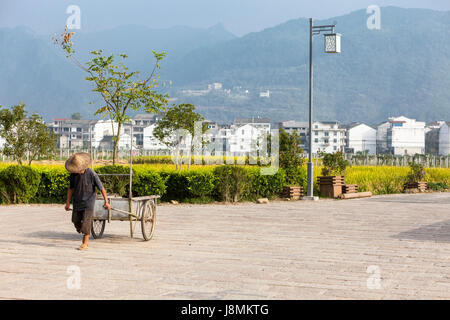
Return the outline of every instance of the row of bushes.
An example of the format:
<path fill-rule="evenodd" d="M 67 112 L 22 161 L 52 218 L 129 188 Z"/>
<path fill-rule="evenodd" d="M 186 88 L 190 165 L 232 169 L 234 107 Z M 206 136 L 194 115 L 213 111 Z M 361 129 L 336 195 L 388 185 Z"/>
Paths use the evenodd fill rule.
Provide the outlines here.
<path fill-rule="evenodd" d="M 196 166 L 188 170 L 177 171 L 170 165 L 138 165 L 133 167 L 134 176 L 132 189 L 134 197 L 155 194 L 161 195 L 163 201 L 176 200 L 190 202 L 231 201 L 253 200 L 263 197 L 273 198 L 280 194 L 287 181 L 285 171 L 281 168 L 277 174 L 269 176 L 261 175 L 260 168 L 252 166 Z M 69 174 L 63 167 L 29 166 L 0 166 L 0 203 L 61 203 L 65 202 L 69 179 Z M 407 179 L 410 169 L 405 167 L 395 167 L 380 166 L 376 167 L 350 167 L 346 173 L 346 183 L 359 185 L 360 191 L 371 191 L 374 195 L 400 193 L 403 189 L 403 184 Z M 450 169 L 431 168 L 426 170 L 425 179 L 433 190 L 444 190 L 450 188 Z M 128 177 L 106 176 L 100 176 L 108 192 L 126 196 L 129 192 Z M 129 173 L 129 166 L 105 166 L 94 168 L 98 174 L 118 173 Z M 306 167 L 299 167 L 295 179 L 306 188 Z M 316 167 L 314 171 L 314 182 L 321 171 L 320 167 Z M 315 182 L 314 190 L 318 193 L 319 189 Z"/>
<path fill-rule="evenodd" d="M 281 169 L 274 176 L 261 175 L 259 167 L 229 166 L 210 166 L 178 171 L 168 168 L 153 168 L 146 166 L 135 166 L 133 170 L 134 173 L 132 191 L 134 197 L 157 194 L 161 196 L 162 201 L 175 200 L 193 202 L 229 201 L 234 202 L 245 200 L 254 200 L 261 197 L 272 198 L 280 194 L 285 183 L 285 172 Z M 20 166 L 10 166 L 0 169 L 0 200 L 1 204 L 18 203 L 65 203 L 70 174 L 63 168 L 55 168 Z M 100 176 L 103 183 L 108 192 L 125 196 L 129 194 L 129 178 L 124 176 Z M 95 168 L 98 174 L 129 173 L 129 167 L 123 166 L 106 166 Z"/>

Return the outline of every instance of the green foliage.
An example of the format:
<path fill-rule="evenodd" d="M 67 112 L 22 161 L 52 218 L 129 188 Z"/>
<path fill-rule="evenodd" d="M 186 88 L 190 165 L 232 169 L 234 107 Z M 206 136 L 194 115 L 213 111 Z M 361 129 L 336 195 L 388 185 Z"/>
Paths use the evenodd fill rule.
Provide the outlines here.
<path fill-rule="evenodd" d="M 215 186 L 215 179 L 214 175 L 211 171 L 203 170 L 196 170 L 187 174 L 186 178 L 188 182 L 187 187 L 190 194 L 194 197 L 205 198 L 211 196 L 214 190 Z"/>
<path fill-rule="evenodd" d="M 297 132 L 290 134 L 283 129 L 280 129 L 279 136 L 280 141 L 279 144 L 279 162 L 280 168 L 284 168 L 286 175 L 286 184 L 298 185 L 302 183 L 301 177 L 298 173 L 298 168 L 303 165 L 304 161 L 300 156 L 303 152 L 303 149 L 300 147 L 301 143 L 301 139 Z"/>
<path fill-rule="evenodd" d="M 219 199 L 226 202 L 237 202 L 241 200 L 245 195 L 246 188 L 248 181 L 247 171 L 243 167 L 228 165 L 216 167 L 213 172 L 216 179 L 216 193 Z"/>
<path fill-rule="evenodd" d="M 447 185 L 443 182 L 438 182 L 436 183 L 432 182 L 428 182 L 427 185 L 428 188 L 434 191 L 447 191 L 445 190 L 449 189 L 448 185 Z"/>
<path fill-rule="evenodd" d="M 36 195 L 39 185 L 42 176 L 33 168 L 26 166 L 18 166 L 14 165 L 8 167 L 0 172 L 0 195 L 1 203 L 6 204 L 12 204 L 29 203 L 32 198 Z"/>
<path fill-rule="evenodd" d="M 247 183 L 245 193 L 245 198 L 249 200 L 255 200 L 259 198 L 272 198 L 278 195 L 280 195 L 286 182 L 286 174 L 284 170 L 280 168 L 276 174 L 272 175 L 261 175 L 261 171 L 260 168 L 251 168 L 247 170 Z"/>
<path fill-rule="evenodd" d="M 168 177 L 164 177 L 154 170 L 149 170 L 145 172 L 141 172 L 136 176 L 136 180 L 133 179 L 133 196 L 141 196 L 158 195 L 162 196 L 166 191 L 167 187 L 166 182 Z"/>
<path fill-rule="evenodd" d="M 418 163 L 412 162 L 411 162 L 409 166 L 410 168 L 410 172 L 407 177 L 407 182 L 414 183 L 424 181 L 424 179 L 426 175 L 426 173 L 423 165 Z"/>
<path fill-rule="evenodd" d="M 322 152 L 320 154 L 322 158 L 322 165 L 323 163 L 322 174 L 324 176 L 341 176 L 345 175 L 346 169 L 349 165 L 348 161 L 344 159 L 344 156 L 342 152 L 330 153 L 326 153 Z"/>
<path fill-rule="evenodd" d="M 76 120 L 81 120 L 82 118 L 82 114 L 78 112 L 75 113 L 71 115 L 71 119 Z"/>
<path fill-rule="evenodd" d="M 51 157 L 56 149 L 56 136 L 53 132 L 48 130 L 46 124 L 38 114 L 34 113 L 31 117 L 27 117 L 27 113 L 25 109 L 25 104 L 20 103 L 10 109 L 0 109 L 0 136 L 4 138 L 6 142 L 2 151 L 4 155 L 13 157 L 20 166 L 25 160 L 30 164 L 34 160 L 40 157 Z"/>
<path fill-rule="evenodd" d="M 166 171 L 164 170 L 159 174 L 166 179 L 166 184 L 167 188 L 165 193 L 162 198 L 163 201 L 178 200 L 182 200 L 190 197 L 189 192 L 186 186 L 188 185 L 187 176 L 184 171 Z"/>
<path fill-rule="evenodd" d="M 155 62 L 153 69 L 150 75 L 142 80 L 138 78 L 140 71 L 130 71 L 123 61 L 129 57 L 125 54 L 120 54 L 121 61 L 116 64 L 114 55 L 104 55 L 102 50 L 95 51 L 91 51 L 92 59 L 86 63 L 87 68 L 77 61 L 74 56 L 73 41 L 73 33 L 69 33 L 66 26 L 65 32 L 61 35 L 61 39 L 54 39 L 55 44 L 61 47 L 68 57 L 72 59 L 76 65 L 88 74 L 86 80 L 92 83 L 94 87 L 93 91 L 99 93 L 103 100 L 104 104 L 97 109 L 94 115 L 99 115 L 110 118 L 118 123 L 117 132 L 113 132 L 114 137 L 113 164 L 117 163 L 117 150 L 120 139 L 120 134 L 123 123 L 130 121 L 130 117 L 127 115 L 127 111 L 144 109 L 147 113 L 162 112 L 168 101 L 168 95 L 159 93 L 156 89 L 159 86 L 156 73 L 161 67 L 160 63 L 166 56 L 165 52 L 160 53 L 153 51 Z"/>
<path fill-rule="evenodd" d="M 100 175 L 99 177 L 104 187 L 108 194 L 115 194 L 121 196 L 128 197 L 129 185 L 130 180 L 129 176 L 122 176 L 108 175 L 111 174 L 124 174 L 128 175 L 130 172 L 129 166 L 110 165 L 108 166 L 99 167 L 95 169 L 96 173 Z M 109 174 L 103 177 L 102 174 Z M 135 175 L 134 169 L 132 174 Z"/>
<path fill-rule="evenodd" d="M 69 186 L 69 181 L 70 173 L 66 170 L 62 168 L 37 168 L 36 171 L 40 173 L 41 177 L 39 187 L 35 197 L 34 196 L 33 202 L 42 203 L 64 203 L 66 199 L 67 194 L 67 190 Z"/>

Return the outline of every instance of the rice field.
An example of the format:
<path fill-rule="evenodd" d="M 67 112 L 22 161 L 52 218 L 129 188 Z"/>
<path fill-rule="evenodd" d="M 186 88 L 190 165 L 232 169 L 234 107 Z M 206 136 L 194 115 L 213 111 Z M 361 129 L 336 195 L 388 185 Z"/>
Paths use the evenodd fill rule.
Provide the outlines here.
<path fill-rule="evenodd" d="M 353 166 L 346 169 L 345 182 L 348 184 L 357 184 L 360 191 L 370 191 L 375 195 L 401 193 L 403 189 L 403 185 L 409 172 L 409 167 L 377 166 Z M 425 180 L 429 182 L 442 184 L 446 190 L 450 187 L 450 168 L 427 168 Z M 177 167 L 173 164 L 167 163 L 149 163 L 145 164 L 134 164 L 133 167 L 136 172 L 154 171 L 159 172 L 175 171 Z M 57 162 L 49 163 L 35 163 L 30 166 L 40 170 L 51 168 L 64 170 L 64 162 Z M 192 164 L 189 170 L 202 171 L 212 171 L 216 165 L 200 165 Z M 317 177 L 321 175 L 321 166 L 314 167 L 314 182 L 317 183 Z M 0 170 L 12 164 L 13 163 L 0 163 Z M 306 164 L 302 171 L 304 172 L 304 186 L 306 183 Z M 183 165 L 182 170 L 188 170 L 188 165 Z M 94 165 L 94 169 L 104 164 Z"/>

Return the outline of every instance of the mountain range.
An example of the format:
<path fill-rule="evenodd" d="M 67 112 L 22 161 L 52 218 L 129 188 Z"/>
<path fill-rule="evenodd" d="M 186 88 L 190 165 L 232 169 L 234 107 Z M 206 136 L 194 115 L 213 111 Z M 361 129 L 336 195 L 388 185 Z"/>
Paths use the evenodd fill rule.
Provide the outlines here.
<path fill-rule="evenodd" d="M 171 81 L 172 86 L 162 87 L 178 102 L 193 102 L 206 118 L 222 122 L 232 121 L 236 117 L 262 116 L 277 121 L 292 119 L 308 120 L 308 89 L 309 19 L 299 18 L 258 32 L 236 37 L 219 24 L 206 30 L 181 26 L 167 29 L 151 29 L 146 27 L 131 25 L 95 33 L 76 32 L 75 47 L 80 61 L 87 61 L 90 51 L 100 49 L 108 52 L 129 54 L 129 67 L 147 74 L 153 65 L 152 50 L 167 51 L 168 55 L 162 65 L 161 82 Z M 381 10 L 381 30 L 368 30 L 366 23 L 369 16 L 364 9 L 326 20 L 315 21 L 316 25 L 336 22 L 336 32 L 342 33 L 342 53 L 325 55 L 323 35 L 314 37 L 314 118 L 318 120 L 358 121 L 373 124 L 384 120 L 388 117 L 401 115 L 426 121 L 450 119 L 450 41 L 450 13 L 423 9 L 404 9 L 384 6 Z M 2 29 L 0 31 L 0 105 L 11 105 L 23 100 L 31 111 L 37 111 L 48 120 L 55 117 L 67 117 L 77 111 L 89 119 L 101 101 L 84 78 L 83 72 L 75 67 L 52 42 L 51 35 L 44 37 L 26 28 Z M 222 82 L 224 90 L 214 90 L 206 95 L 194 96 L 185 94 L 185 89 L 205 89 L 213 82 Z M 270 97 L 260 97 L 259 92 L 270 91 Z"/>

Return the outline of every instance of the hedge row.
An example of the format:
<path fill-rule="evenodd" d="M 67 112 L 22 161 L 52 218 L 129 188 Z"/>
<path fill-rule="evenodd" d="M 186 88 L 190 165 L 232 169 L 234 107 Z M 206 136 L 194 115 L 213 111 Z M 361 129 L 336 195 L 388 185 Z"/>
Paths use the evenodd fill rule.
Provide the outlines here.
<path fill-rule="evenodd" d="M 177 171 L 169 168 L 150 168 L 146 166 L 136 166 L 133 171 L 134 175 L 132 188 L 134 197 L 149 195 L 160 195 L 162 201 L 178 200 L 191 202 L 230 201 L 254 200 L 260 197 L 272 198 L 280 194 L 283 188 L 285 180 L 285 172 L 281 169 L 274 176 L 265 176 L 260 174 L 259 168 L 255 167 L 233 166 L 217 166 L 197 167 L 190 170 Z M 69 183 L 69 174 L 64 168 L 17 166 L 0 167 L 0 203 L 4 204 L 15 203 L 65 203 L 67 191 Z M 129 192 L 129 177 L 99 176 L 108 192 L 126 196 Z M 95 171 L 100 174 L 111 173 L 129 173 L 129 167 L 123 166 L 106 166 L 95 168 Z"/>
<path fill-rule="evenodd" d="M 133 196 L 141 196 L 153 194 L 161 195 L 163 201 L 176 200 L 186 202 L 232 201 L 253 200 L 263 197 L 273 198 L 280 194 L 286 182 L 286 175 L 284 170 L 280 169 L 277 174 L 270 176 L 261 175 L 260 168 L 253 166 L 194 166 L 189 170 L 176 171 L 171 165 L 138 165 L 134 167 L 133 190 Z M 69 182 L 69 173 L 61 166 L 7 166 L 0 165 L 0 203 L 64 203 Z M 371 191 L 375 194 L 383 194 L 400 193 L 409 171 L 407 167 L 397 167 L 380 166 L 376 167 L 352 167 L 346 170 L 346 183 L 359 185 L 360 191 Z M 434 190 L 444 190 L 450 188 L 450 169 L 430 168 L 426 170 L 426 180 Z M 128 177 L 101 176 L 101 178 L 108 192 L 127 196 L 129 192 Z M 129 166 L 105 166 L 95 168 L 96 173 L 129 173 Z M 306 188 L 306 168 L 302 167 L 298 169 L 296 180 Z M 320 167 L 314 169 L 314 182 L 320 174 Z M 314 186 L 315 194 L 320 192 L 316 182 Z"/>

